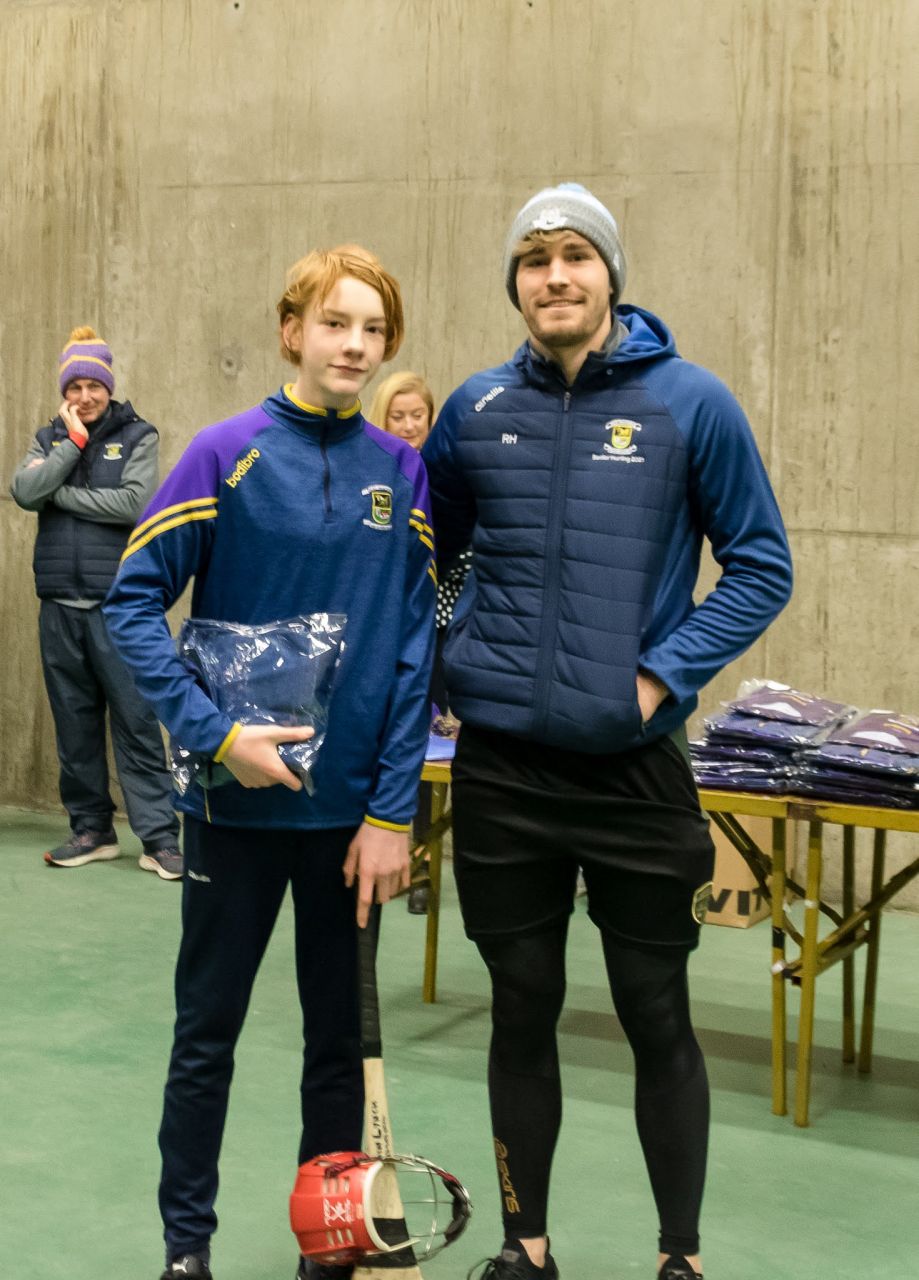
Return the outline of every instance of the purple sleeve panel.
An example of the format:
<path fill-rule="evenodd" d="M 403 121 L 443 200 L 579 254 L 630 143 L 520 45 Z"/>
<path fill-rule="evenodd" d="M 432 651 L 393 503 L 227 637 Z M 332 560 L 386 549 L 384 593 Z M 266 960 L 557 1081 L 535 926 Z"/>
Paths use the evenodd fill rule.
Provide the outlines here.
<path fill-rule="evenodd" d="M 188 750 L 214 756 L 232 728 L 232 721 L 210 701 L 178 656 L 166 619 L 166 611 L 175 603 L 191 578 L 206 574 L 218 516 L 220 488 L 254 445 L 254 437 L 270 420 L 260 407 L 199 432 L 156 494 L 130 538 L 117 575 L 104 606 L 107 627 L 118 650 L 132 672 L 137 688 L 176 740 Z"/>
<path fill-rule="evenodd" d="M 366 434 L 376 445 L 396 459 L 400 472 L 414 484 L 419 470 L 423 470 L 419 452 L 412 446 L 398 437 L 365 421 Z"/>
<path fill-rule="evenodd" d="M 232 473 L 242 452 L 254 443 L 254 437 L 272 421 L 260 405 L 234 417 L 205 428 L 196 435 L 173 470 L 167 477 L 144 512 L 131 540 L 131 546 L 144 525 L 148 531 L 154 521 L 172 514 L 172 509 L 186 508 L 188 504 L 208 498 L 218 499 L 223 479 Z"/>

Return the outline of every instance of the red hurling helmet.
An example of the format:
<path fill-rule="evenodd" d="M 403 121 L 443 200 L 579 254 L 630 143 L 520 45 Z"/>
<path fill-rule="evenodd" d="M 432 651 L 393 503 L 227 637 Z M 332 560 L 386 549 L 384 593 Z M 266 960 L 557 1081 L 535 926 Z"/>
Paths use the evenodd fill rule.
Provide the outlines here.
<path fill-rule="evenodd" d="M 459 1237 L 471 1213 L 469 1195 L 458 1179 L 422 1158 L 410 1154 L 379 1159 L 361 1152 L 337 1152 L 313 1158 L 300 1167 L 290 1201 L 290 1221 L 302 1254 L 324 1264 L 358 1263 L 368 1255 L 388 1254 L 411 1248 L 417 1261 L 425 1261 Z M 416 1194 L 408 1194 L 409 1175 L 420 1175 L 423 1181 Z M 450 1221 L 442 1224 L 449 1203 Z"/>

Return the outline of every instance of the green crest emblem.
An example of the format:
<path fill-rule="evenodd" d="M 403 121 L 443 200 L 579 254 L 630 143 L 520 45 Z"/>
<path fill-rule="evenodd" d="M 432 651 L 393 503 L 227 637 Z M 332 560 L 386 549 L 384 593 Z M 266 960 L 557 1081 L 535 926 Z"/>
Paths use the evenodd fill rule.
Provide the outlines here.
<path fill-rule="evenodd" d="M 387 526 L 392 522 L 392 495 L 389 491 L 381 490 L 376 490 L 371 492 L 371 515 L 375 524 Z"/>

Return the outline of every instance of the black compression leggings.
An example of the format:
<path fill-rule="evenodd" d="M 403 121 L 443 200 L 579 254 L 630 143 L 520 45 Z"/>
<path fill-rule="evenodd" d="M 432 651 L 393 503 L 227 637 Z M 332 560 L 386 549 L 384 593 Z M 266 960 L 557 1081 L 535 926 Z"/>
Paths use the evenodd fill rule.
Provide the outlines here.
<path fill-rule="evenodd" d="M 698 1224 L 705 1174 L 709 1117 L 709 1092 L 703 1058 L 691 1027 L 686 970 L 689 952 L 680 947 L 629 947 L 604 933 L 603 948 L 615 1008 L 632 1049 L 636 1065 L 636 1122 L 660 1219 L 660 1251 L 691 1256 L 699 1251 Z M 477 941 L 490 972 L 493 990 L 493 1031 L 489 1060 L 489 1091 L 505 1231 L 510 1238 L 545 1236 L 550 1169 L 561 1120 L 562 1101 L 556 1031 L 565 993 L 566 922 L 534 934 Z"/>

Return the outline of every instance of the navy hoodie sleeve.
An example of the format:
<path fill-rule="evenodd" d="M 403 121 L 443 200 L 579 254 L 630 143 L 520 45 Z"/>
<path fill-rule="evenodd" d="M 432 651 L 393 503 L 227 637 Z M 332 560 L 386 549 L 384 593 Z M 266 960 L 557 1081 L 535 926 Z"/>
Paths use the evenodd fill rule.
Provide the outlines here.
<path fill-rule="evenodd" d="M 689 453 L 689 500 L 722 573 L 714 589 L 673 632 L 641 655 L 641 665 L 661 679 L 679 702 L 694 694 L 760 636 L 789 600 L 792 587 L 791 555 L 779 509 L 747 419 L 736 400 L 720 380 L 695 366 L 685 365 L 687 386 L 671 407 L 676 421 L 689 424 L 686 440 Z"/>
<path fill-rule="evenodd" d="M 476 503 L 458 457 L 458 433 L 461 422 L 474 400 L 465 383 L 448 398 L 424 447 L 422 454 L 428 474 L 433 522 L 437 535 L 437 559 L 442 574 L 470 544 L 476 520 Z"/>

